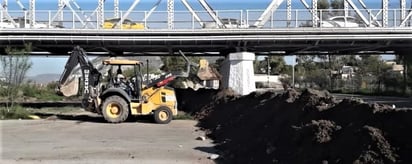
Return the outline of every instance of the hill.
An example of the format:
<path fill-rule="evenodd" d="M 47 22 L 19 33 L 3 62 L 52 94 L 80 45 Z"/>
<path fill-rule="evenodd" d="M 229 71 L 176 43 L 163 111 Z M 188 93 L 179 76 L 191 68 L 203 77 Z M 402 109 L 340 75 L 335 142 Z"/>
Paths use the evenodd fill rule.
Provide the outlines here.
<path fill-rule="evenodd" d="M 58 81 L 60 77 L 60 74 L 38 74 L 40 75 L 32 76 L 28 77 L 27 79 L 28 81 L 32 81 L 33 83 L 42 84 L 46 84 L 54 81 Z"/>

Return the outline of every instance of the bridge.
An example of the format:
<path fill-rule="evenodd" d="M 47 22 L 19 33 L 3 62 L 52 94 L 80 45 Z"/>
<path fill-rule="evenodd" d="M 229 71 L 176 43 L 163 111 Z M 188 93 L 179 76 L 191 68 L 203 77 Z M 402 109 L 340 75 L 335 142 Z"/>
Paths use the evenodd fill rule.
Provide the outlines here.
<path fill-rule="evenodd" d="M 203 8 L 197 9 L 194 1 L 180 0 L 168 0 L 164 3 L 160 0 L 153 2 L 152 7 L 145 11 L 136 10 L 141 0 L 134 0 L 124 8 L 120 7 L 126 3 L 119 0 L 108 1 L 104 0 L 98 0 L 93 10 L 83 10 L 82 4 L 78 3 L 74 0 L 57 0 L 55 10 L 38 10 L 40 0 L 27 0 L 28 8 L 19 0 L 3 0 L 0 10 L 0 52 L 4 52 L 6 46 L 22 46 L 26 43 L 30 43 L 34 46 L 31 55 L 65 55 L 76 45 L 80 45 L 90 53 L 96 55 L 170 55 L 180 49 L 190 55 L 215 55 L 226 56 L 231 53 L 240 52 L 251 52 L 233 56 L 233 60 L 252 60 L 252 57 L 244 57 L 252 54 L 275 55 L 324 54 L 400 54 L 405 55 L 412 50 L 412 2 L 408 0 L 382 0 L 378 1 L 344 0 L 341 9 L 320 9 L 317 0 L 272 0 L 267 2 L 266 8 L 256 9 L 252 8 L 248 9 L 215 10 L 206 0 L 197 0 L 197 5 Z M 12 3 L 21 9 L 11 9 Z M 162 5 L 166 6 L 166 10 L 158 10 Z"/>
<path fill-rule="evenodd" d="M 155 55 L 166 54 L 179 49 L 196 54 L 201 54 L 205 52 L 209 55 L 217 54 L 228 51 L 249 51 L 261 54 L 316 54 L 320 53 L 349 54 L 381 53 L 385 54 L 409 50 L 412 38 L 411 22 L 412 10 L 410 1 L 404 0 L 383 0 L 366 3 L 362 0 L 343 0 L 343 9 L 318 9 L 317 1 L 313 0 L 309 3 L 304 0 L 292 3 L 292 0 L 271 0 L 265 9 L 229 10 L 213 10 L 212 6 L 204 0 L 197 0 L 204 10 L 194 10 L 194 1 L 180 0 L 179 4 L 187 10 L 175 10 L 175 0 L 169 0 L 165 3 L 159 0 L 147 11 L 139 11 L 134 9 L 139 5 L 140 0 L 134 0 L 126 11 L 120 10 L 121 1 L 117 0 L 112 1 L 98 0 L 94 10 L 89 11 L 82 10 L 81 5 L 74 0 L 59 0 L 55 10 L 37 10 L 40 0 L 28 0 L 28 8 L 19 0 L 3 0 L 0 15 L 0 44 L 1 49 L 7 46 L 19 46 L 29 42 L 33 44 L 33 55 L 43 55 L 48 54 L 61 55 L 72 49 L 73 45 L 79 45 L 97 53 L 105 55 L 110 52 L 120 55 Z M 141 24 L 143 28 L 135 29 L 129 29 L 122 24 L 131 23 L 127 20 L 138 20 L 133 23 Z M 110 18 L 118 18 L 118 22 L 113 23 L 113 27 L 107 28 L 104 23 Z M 11 3 L 16 3 L 21 9 L 10 10 Z M 167 5 L 167 11 L 156 10 L 163 5 Z M 356 23 L 348 18 L 356 17 Z M 332 20 L 338 16 L 340 20 Z M 367 8 L 372 5 L 376 8 Z"/>

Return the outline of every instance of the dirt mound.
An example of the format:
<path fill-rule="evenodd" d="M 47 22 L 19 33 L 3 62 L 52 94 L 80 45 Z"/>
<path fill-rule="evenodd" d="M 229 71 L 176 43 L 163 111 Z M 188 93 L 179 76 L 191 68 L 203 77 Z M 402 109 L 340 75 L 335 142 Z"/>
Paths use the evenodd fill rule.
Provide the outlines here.
<path fill-rule="evenodd" d="M 187 113 L 193 114 L 200 111 L 202 107 L 206 106 L 208 103 L 213 102 L 214 96 L 219 92 L 216 90 L 204 89 L 200 89 L 196 91 L 190 88 L 188 89 L 175 89 L 175 92 L 178 104 L 178 109 L 179 111 L 183 111 Z"/>
<path fill-rule="evenodd" d="M 195 116 L 200 119 L 199 126 L 208 131 L 210 137 L 218 144 L 217 148 L 222 151 L 222 158 L 219 162 L 228 163 L 412 163 L 412 132 L 412 111 L 392 109 L 390 105 L 368 104 L 357 101 L 345 100 L 338 102 L 327 92 L 312 90 L 306 90 L 301 93 L 290 90 L 282 94 L 276 94 L 272 92 L 259 93 L 255 92 L 243 97 L 223 94 L 217 97 L 218 92 L 205 91 L 197 97 L 186 97 L 187 106 L 196 106 Z M 200 99 L 205 102 L 198 103 L 196 99 Z M 206 103 L 206 99 L 211 100 L 211 103 Z"/>
<path fill-rule="evenodd" d="M 235 95 L 234 91 L 229 89 L 225 90 L 220 90 L 222 91 L 211 89 L 200 89 L 196 90 L 196 91 L 190 88 L 188 89 L 175 89 L 176 96 L 178 104 L 178 110 L 181 111 L 194 115 L 199 114 L 204 107 L 208 105 L 212 102 L 226 102 L 239 96 Z"/>

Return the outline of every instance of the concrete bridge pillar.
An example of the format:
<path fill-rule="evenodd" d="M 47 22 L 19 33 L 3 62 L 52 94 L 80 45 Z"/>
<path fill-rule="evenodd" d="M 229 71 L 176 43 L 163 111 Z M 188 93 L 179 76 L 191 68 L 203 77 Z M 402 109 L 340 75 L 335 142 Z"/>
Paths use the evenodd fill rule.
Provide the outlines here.
<path fill-rule="evenodd" d="M 229 53 L 222 65 L 222 88 L 225 89 L 230 88 L 238 94 L 246 95 L 256 90 L 255 84 L 254 73 L 253 61 L 255 60 L 255 54 L 250 52 L 237 52 L 235 53 Z"/>

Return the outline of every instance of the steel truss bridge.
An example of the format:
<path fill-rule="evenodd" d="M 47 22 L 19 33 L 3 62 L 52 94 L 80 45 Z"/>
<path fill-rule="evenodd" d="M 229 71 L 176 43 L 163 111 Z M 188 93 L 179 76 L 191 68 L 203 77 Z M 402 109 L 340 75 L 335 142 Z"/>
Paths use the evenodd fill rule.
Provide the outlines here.
<path fill-rule="evenodd" d="M 24 4 L 19 0 L 2 0 L 0 7 L 0 53 L 4 53 L 5 46 L 22 46 L 26 43 L 31 43 L 33 47 L 32 55 L 65 55 L 76 45 L 80 45 L 92 53 L 99 55 L 167 55 L 179 50 L 198 55 L 223 55 L 229 52 L 240 51 L 250 51 L 259 54 L 370 54 L 385 54 L 404 53 L 412 50 L 412 0 L 376 0 L 373 5 L 362 0 L 343 0 L 343 9 L 319 9 L 317 0 L 280 0 L 273 0 L 268 3 L 266 8 L 261 9 L 233 10 L 216 10 L 205 0 L 196 0 L 203 9 L 194 9 L 194 1 L 176 0 L 154 1 L 151 9 L 147 11 L 135 10 L 141 0 L 134 0 L 126 11 L 120 9 L 121 0 L 97 0 L 97 5 L 94 10 L 85 10 L 74 0 L 59 0 L 55 10 L 36 10 L 36 0 L 26 0 Z M 130 19 L 141 25 L 143 29 L 124 29 L 123 24 L 127 24 Z M 110 18 L 118 18 L 118 22 L 114 23 L 110 29 L 103 28 L 105 21 Z M 175 10 L 175 3 L 179 3 L 184 6 L 186 10 Z M 12 3 L 20 7 L 20 10 L 8 9 Z M 160 10 L 156 8 L 166 4 L 166 10 Z M 356 18 L 355 27 L 349 18 Z M 339 16 L 342 20 L 332 20 Z"/>

